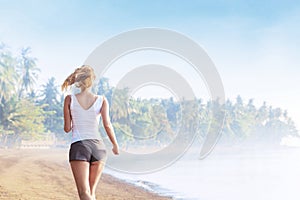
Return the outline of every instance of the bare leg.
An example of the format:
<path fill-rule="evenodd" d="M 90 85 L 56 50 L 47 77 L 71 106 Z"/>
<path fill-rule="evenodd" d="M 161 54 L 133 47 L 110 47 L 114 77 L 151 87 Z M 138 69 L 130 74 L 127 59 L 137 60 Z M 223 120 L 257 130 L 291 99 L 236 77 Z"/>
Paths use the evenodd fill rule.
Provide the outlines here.
<path fill-rule="evenodd" d="M 96 198 L 96 188 L 101 176 L 103 170 L 105 165 L 105 162 L 101 161 L 95 161 L 97 162 L 92 162 L 90 166 L 90 172 L 89 181 L 90 189 L 93 200 L 97 199 Z"/>
<path fill-rule="evenodd" d="M 91 197 L 89 182 L 89 171 L 90 163 L 85 161 L 71 161 L 70 163 L 73 174 L 76 184 L 80 200 L 92 200 L 92 195 Z"/>

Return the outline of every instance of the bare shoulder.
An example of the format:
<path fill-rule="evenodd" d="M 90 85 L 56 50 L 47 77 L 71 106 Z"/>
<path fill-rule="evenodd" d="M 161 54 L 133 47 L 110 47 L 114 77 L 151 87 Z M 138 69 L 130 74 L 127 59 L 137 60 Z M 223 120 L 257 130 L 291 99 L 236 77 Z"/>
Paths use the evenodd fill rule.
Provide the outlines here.
<path fill-rule="evenodd" d="M 106 95 L 99 95 L 102 97 L 103 101 L 105 100 L 106 102 L 107 100 L 105 96 Z"/>
<path fill-rule="evenodd" d="M 71 101 L 71 95 L 67 95 L 65 98 L 65 103 L 70 103 Z"/>
<path fill-rule="evenodd" d="M 103 105 L 107 105 L 108 103 L 108 102 L 107 98 L 103 95 L 101 95 L 102 99 L 102 103 Z"/>
<path fill-rule="evenodd" d="M 102 103 L 100 112 L 105 112 L 108 108 L 108 103 L 107 99 L 104 95 L 100 95 L 100 96 L 102 99 Z"/>

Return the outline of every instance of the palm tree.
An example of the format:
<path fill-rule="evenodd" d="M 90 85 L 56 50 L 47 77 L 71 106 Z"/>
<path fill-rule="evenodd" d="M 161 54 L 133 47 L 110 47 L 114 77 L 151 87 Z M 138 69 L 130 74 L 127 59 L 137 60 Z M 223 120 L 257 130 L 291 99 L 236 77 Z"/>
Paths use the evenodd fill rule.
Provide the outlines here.
<path fill-rule="evenodd" d="M 0 100 L 8 101 L 10 97 L 14 94 L 16 89 L 15 87 L 17 79 L 17 77 L 15 69 L 16 61 L 12 56 L 10 52 L 4 47 L 6 46 L 0 46 L 0 88 L 1 86 L 0 95 Z"/>
<path fill-rule="evenodd" d="M 32 91 L 38 77 L 38 72 L 39 74 L 40 70 L 36 65 L 37 58 L 30 57 L 31 49 L 32 48 L 28 47 L 26 48 L 22 48 L 21 53 L 21 60 L 20 58 L 18 69 L 19 69 L 19 73 L 21 77 L 21 87 L 19 93 L 19 97 L 23 96 L 23 92 L 25 92 L 28 94 Z"/>
<path fill-rule="evenodd" d="M 170 124 L 172 128 L 172 129 L 176 131 L 178 126 L 178 122 L 180 117 L 179 115 L 180 111 L 180 103 L 176 102 L 175 102 L 173 98 L 169 98 L 169 99 L 162 100 L 162 104 L 166 111 L 167 117 Z"/>
<path fill-rule="evenodd" d="M 223 134 L 223 138 L 229 139 L 230 138 L 232 139 L 235 135 L 235 133 L 233 129 L 234 120 L 234 108 L 231 101 L 229 100 L 227 100 L 224 106 L 225 107 L 226 117 L 225 122 L 224 120 Z"/>
<path fill-rule="evenodd" d="M 181 101 L 181 106 L 182 110 L 181 115 L 181 132 L 182 130 L 187 139 L 192 135 L 194 135 L 194 133 L 199 132 L 200 128 L 200 123 L 199 125 L 200 120 L 199 105 L 197 100 L 195 99 L 193 100 L 185 100 Z"/>
<path fill-rule="evenodd" d="M 55 82 L 55 78 L 51 76 L 46 84 L 42 85 L 42 91 L 41 98 L 43 98 L 39 101 L 39 105 L 41 105 L 42 106 L 45 113 L 45 120 L 44 122 L 46 130 L 55 133 L 59 137 L 63 134 L 59 134 L 63 131 L 63 126 L 62 128 L 63 122 L 63 117 L 62 109 L 63 103 L 58 99 L 60 96 L 58 89 L 58 87 Z"/>
<path fill-rule="evenodd" d="M 43 85 L 42 86 L 42 103 L 45 104 L 51 105 L 56 104 L 58 103 L 58 99 L 57 99 L 59 95 L 58 88 L 58 87 L 55 82 L 55 78 L 54 77 L 50 77 L 52 78 L 49 78 L 47 83 Z"/>
<path fill-rule="evenodd" d="M 129 93 L 128 89 L 115 89 L 113 93 L 113 95 L 110 109 L 112 117 L 112 121 L 121 120 L 126 121 L 127 118 L 128 120 L 128 105 Z"/>
<path fill-rule="evenodd" d="M 12 133 L 12 130 L 10 130 L 8 117 L 15 102 L 14 97 L 16 93 L 16 86 L 15 88 L 17 77 L 15 71 L 16 60 L 12 56 L 10 52 L 9 52 L 4 44 L 0 44 L 0 88 L 1 86 L 0 95 L 0 128 L 1 130 L 0 134 L 3 144 L 7 143 L 6 142 L 7 135 Z"/>
<path fill-rule="evenodd" d="M 111 103 L 112 98 L 113 90 L 109 83 L 109 79 L 104 77 L 102 77 L 99 81 L 97 85 L 97 94 L 102 95 L 104 95 L 107 99 L 109 103 L 110 105 Z"/>

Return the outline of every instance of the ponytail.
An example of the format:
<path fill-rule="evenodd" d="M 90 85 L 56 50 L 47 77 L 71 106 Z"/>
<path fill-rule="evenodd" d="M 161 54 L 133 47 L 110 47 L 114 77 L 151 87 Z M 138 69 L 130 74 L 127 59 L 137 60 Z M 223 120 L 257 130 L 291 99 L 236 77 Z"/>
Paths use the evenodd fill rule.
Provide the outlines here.
<path fill-rule="evenodd" d="M 93 68 L 87 65 L 83 65 L 82 67 L 78 68 L 71 74 L 70 74 L 64 82 L 61 87 L 62 91 L 67 90 L 67 88 L 75 83 L 76 83 L 76 87 L 87 88 L 91 87 L 94 80 L 95 80 L 95 76 Z"/>
<path fill-rule="evenodd" d="M 62 91 L 66 90 L 67 88 L 75 83 L 76 73 L 80 68 L 77 68 L 73 73 L 69 75 L 62 85 L 61 88 Z"/>

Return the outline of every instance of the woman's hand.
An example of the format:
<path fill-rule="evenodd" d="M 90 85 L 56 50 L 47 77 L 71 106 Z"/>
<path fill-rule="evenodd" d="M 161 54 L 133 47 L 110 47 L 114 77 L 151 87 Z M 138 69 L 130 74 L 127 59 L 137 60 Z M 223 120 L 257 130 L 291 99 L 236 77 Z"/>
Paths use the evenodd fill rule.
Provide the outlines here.
<path fill-rule="evenodd" d="M 116 143 L 116 145 L 113 145 L 112 151 L 115 155 L 119 155 L 119 147 Z"/>

